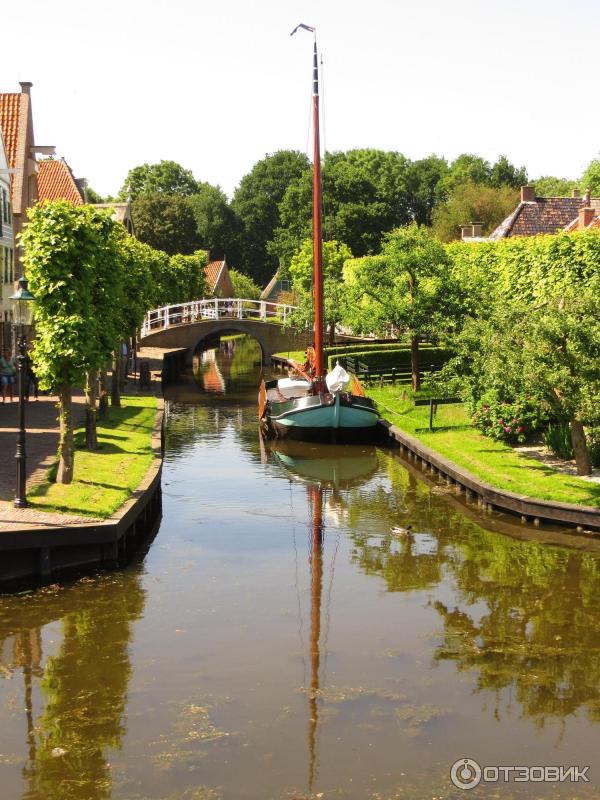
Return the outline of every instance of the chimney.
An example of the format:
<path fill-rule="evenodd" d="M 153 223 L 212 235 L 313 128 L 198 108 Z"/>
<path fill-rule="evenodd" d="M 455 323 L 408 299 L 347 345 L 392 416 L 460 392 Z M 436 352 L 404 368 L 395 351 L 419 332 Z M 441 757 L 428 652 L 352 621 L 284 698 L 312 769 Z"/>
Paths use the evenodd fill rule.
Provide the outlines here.
<path fill-rule="evenodd" d="M 473 226 L 470 224 L 466 225 L 461 225 L 461 240 L 466 240 L 464 239 L 472 238 L 473 234 Z"/>
<path fill-rule="evenodd" d="M 472 223 L 472 236 L 475 237 L 482 237 L 483 235 L 483 224 L 481 223 Z"/>
<path fill-rule="evenodd" d="M 536 198 L 535 191 L 535 186 L 522 186 L 521 189 L 521 202 L 535 202 Z"/>
<path fill-rule="evenodd" d="M 586 229 L 594 219 L 596 215 L 595 209 L 591 207 L 582 207 L 579 211 L 578 224 L 577 229 L 582 230 Z"/>
<path fill-rule="evenodd" d="M 583 199 L 585 205 L 587 208 L 590 204 L 591 198 L 591 192 L 589 188 L 587 188 L 585 193 Z"/>
<path fill-rule="evenodd" d="M 21 91 L 23 94 L 30 95 L 30 90 L 33 84 L 30 82 L 20 82 Z"/>
<path fill-rule="evenodd" d="M 576 187 L 575 186 L 572 190 L 572 195 L 571 193 L 572 198 L 579 198 L 580 196 L 580 192 L 578 188 Z"/>

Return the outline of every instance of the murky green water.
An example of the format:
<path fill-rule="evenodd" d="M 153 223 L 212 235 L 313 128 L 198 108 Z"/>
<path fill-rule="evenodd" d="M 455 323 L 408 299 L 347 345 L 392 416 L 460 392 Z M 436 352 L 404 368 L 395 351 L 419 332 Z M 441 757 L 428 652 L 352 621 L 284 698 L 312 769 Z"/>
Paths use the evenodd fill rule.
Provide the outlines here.
<path fill-rule="evenodd" d="M 521 541 L 485 529 L 448 494 L 421 481 L 397 456 L 367 448 L 336 448 L 327 461 L 317 446 L 273 452 L 259 445 L 253 399 L 246 393 L 257 377 L 241 368 L 255 357 L 251 348 L 218 356 L 215 363 L 230 390 L 226 396 L 200 394 L 201 374 L 178 389 L 169 409 L 164 477 L 164 519 L 147 557 L 124 571 L 0 600 L 0 799 L 255 800 L 314 797 L 363 799 L 481 797 L 600 797 L 600 561 L 596 555 Z M 483 784 L 468 793 L 452 787 L 449 768 L 460 757 L 474 758 L 482 765 L 590 765 L 590 784 Z M 392 533 L 392 527 L 410 527 L 409 533 Z"/>

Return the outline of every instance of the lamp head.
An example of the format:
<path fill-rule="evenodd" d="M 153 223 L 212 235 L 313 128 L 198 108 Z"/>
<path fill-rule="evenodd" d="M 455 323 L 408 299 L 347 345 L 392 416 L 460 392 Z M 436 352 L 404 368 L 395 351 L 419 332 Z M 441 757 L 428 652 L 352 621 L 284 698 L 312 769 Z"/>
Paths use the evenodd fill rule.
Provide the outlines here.
<path fill-rule="evenodd" d="M 10 298 L 13 304 L 14 312 L 14 319 L 17 324 L 23 326 L 27 326 L 31 324 L 33 315 L 33 302 L 35 298 L 28 288 L 28 281 L 23 275 L 18 282 L 18 289 Z"/>

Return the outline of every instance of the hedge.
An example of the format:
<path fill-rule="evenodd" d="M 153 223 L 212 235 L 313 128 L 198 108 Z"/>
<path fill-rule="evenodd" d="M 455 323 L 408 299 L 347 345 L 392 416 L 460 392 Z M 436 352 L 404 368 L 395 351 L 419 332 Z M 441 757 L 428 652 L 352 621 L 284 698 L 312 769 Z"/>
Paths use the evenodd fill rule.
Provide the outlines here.
<path fill-rule="evenodd" d="M 394 368 L 399 372 L 409 372 L 411 368 L 411 354 L 409 346 L 391 350 L 383 350 L 353 351 L 347 355 L 366 366 L 371 373 L 387 372 Z M 445 364 L 454 353 L 447 348 L 424 344 L 419 347 L 419 361 L 421 371 L 427 371 L 432 365 L 438 368 Z M 330 370 L 334 367 L 337 360 L 345 362 L 344 354 L 335 354 L 328 357 L 328 369 Z"/>

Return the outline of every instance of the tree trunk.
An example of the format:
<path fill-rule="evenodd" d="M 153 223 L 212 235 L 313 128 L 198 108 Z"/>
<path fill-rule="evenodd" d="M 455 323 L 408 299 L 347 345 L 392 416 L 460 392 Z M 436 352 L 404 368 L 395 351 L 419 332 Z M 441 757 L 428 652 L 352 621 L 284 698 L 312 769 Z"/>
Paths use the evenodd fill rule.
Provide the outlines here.
<path fill-rule="evenodd" d="M 98 418 L 102 420 L 108 419 L 109 413 L 109 407 L 107 385 L 107 376 L 106 369 L 101 369 L 99 375 L 99 393 L 98 414 Z"/>
<path fill-rule="evenodd" d="M 335 344 L 335 322 L 331 322 L 329 325 L 329 345 L 332 346 Z"/>
<path fill-rule="evenodd" d="M 59 396 L 59 413 L 60 435 L 59 446 L 58 450 L 59 462 L 56 479 L 56 482 L 62 484 L 70 484 L 73 478 L 74 458 L 73 428 L 72 413 L 72 391 L 70 383 L 66 381 L 59 387 L 58 398 Z"/>
<path fill-rule="evenodd" d="M 113 354 L 112 370 L 111 393 L 111 403 L 113 407 L 121 408 L 120 397 L 120 348 L 117 348 Z"/>
<path fill-rule="evenodd" d="M 571 439 L 573 447 L 578 475 L 589 475 L 592 471 L 588 452 L 584 428 L 581 421 L 573 418 L 570 422 Z"/>
<path fill-rule="evenodd" d="M 412 385 L 413 391 L 419 391 L 421 384 L 419 370 L 419 340 L 418 336 L 412 336 L 411 341 L 411 359 Z"/>
<path fill-rule="evenodd" d="M 85 393 L 86 403 L 85 414 L 86 446 L 88 450 L 93 450 L 97 449 L 98 441 L 97 443 L 96 406 L 97 382 L 97 370 L 94 369 L 86 373 L 86 378 Z"/>

